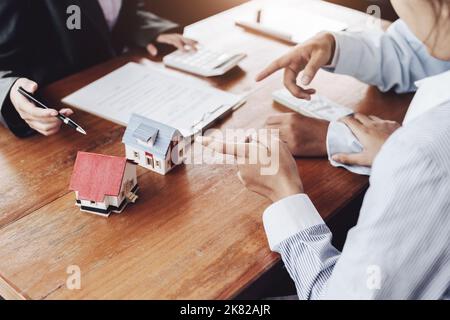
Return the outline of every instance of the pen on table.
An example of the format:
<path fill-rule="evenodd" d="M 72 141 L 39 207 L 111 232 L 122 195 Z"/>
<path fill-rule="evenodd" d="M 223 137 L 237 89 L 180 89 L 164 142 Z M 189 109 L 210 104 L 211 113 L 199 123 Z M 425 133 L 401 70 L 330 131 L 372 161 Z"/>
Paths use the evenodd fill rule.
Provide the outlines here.
<path fill-rule="evenodd" d="M 257 23 L 261 23 L 262 13 L 262 9 L 260 9 L 257 11 L 256 22 Z"/>
<path fill-rule="evenodd" d="M 85 135 L 87 134 L 85 130 L 71 119 L 59 113 L 56 117 L 62 121 L 65 124 L 69 126 L 74 129 L 80 133 Z M 18 92 L 26 98 L 32 102 L 38 107 L 39 107 L 43 109 L 50 109 L 44 104 L 38 100 L 30 93 L 25 90 L 21 87 L 19 87 Z"/>

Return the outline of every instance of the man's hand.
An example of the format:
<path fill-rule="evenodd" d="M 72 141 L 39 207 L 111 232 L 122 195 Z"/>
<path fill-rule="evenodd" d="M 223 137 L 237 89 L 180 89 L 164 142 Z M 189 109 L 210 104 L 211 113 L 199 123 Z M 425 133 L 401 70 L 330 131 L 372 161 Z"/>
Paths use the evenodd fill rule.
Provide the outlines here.
<path fill-rule="evenodd" d="M 295 113 L 287 113 L 285 114 L 279 114 L 271 116 L 266 120 L 266 127 L 269 129 L 278 129 L 280 132 L 280 139 L 286 143 L 291 153 L 297 157 L 321 157 L 327 155 L 326 140 L 329 123 L 328 121 L 308 117 Z"/>
<path fill-rule="evenodd" d="M 346 117 L 340 120 L 348 126 L 363 146 L 364 149 L 362 153 L 356 154 L 339 154 L 333 155 L 332 159 L 338 162 L 349 165 L 358 165 L 371 167 L 375 158 L 386 141 L 395 131 L 402 126 L 396 122 L 383 120 L 374 116 L 367 116 L 360 114 L 356 114 L 350 117 Z"/>
<path fill-rule="evenodd" d="M 298 171 L 296 163 L 289 150 L 286 144 L 272 136 L 267 138 L 276 140 L 269 144 L 267 140 L 264 143 L 258 140 L 250 140 L 244 143 L 229 143 L 221 141 L 208 137 L 201 137 L 196 139 L 197 142 L 201 143 L 206 147 L 220 153 L 232 155 L 241 159 L 237 162 L 246 164 L 239 164 L 239 169 L 238 176 L 240 180 L 246 188 L 263 196 L 270 199 L 272 202 L 276 202 L 286 197 L 304 192 L 303 186 Z M 275 175 L 261 175 L 261 163 L 253 164 L 249 164 L 249 154 L 266 154 L 268 153 L 279 152 L 279 169 Z"/>
<path fill-rule="evenodd" d="M 157 37 L 156 41 L 157 43 L 166 44 L 170 45 L 180 50 L 185 51 L 192 50 L 196 50 L 198 43 L 197 41 L 187 38 L 180 34 L 172 33 L 174 34 L 162 34 Z M 154 43 L 147 46 L 147 51 L 153 56 L 158 56 L 158 50 Z"/>
<path fill-rule="evenodd" d="M 336 45 L 334 36 L 330 33 L 320 33 L 303 44 L 297 46 L 289 53 L 276 60 L 258 75 L 256 79 L 259 82 L 279 70 L 284 69 L 284 83 L 286 87 L 295 97 L 310 100 L 311 95 L 315 93 L 315 89 L 305 89 L 297 85 L 297 78 L 302 70 L 303 74 L 301 81 L 304 86 L 309 85 L 321 67 L 331 64 L 334 54 Z"/>
<path fill-rule="evenodd" d="M 18 88 L 21 87 L 31 93 L 35 93 L 39 86 L 34 82 L 24 78 L 22 78 L 17 80 L 11 89 L 10 94 L 10 100 L 23 120 L 33 129 L 46 136 L 52 135 L 56 133 L 60 130 L 62 123 L 57 117 L 58 111 L 54 109 L 42 109 L 37 107 L 26 98 L 21 95 L 18 91 Z M 70 109 L 62 109 L 58 112 L 66 116 L 71 116 L 74 112 Z"/>

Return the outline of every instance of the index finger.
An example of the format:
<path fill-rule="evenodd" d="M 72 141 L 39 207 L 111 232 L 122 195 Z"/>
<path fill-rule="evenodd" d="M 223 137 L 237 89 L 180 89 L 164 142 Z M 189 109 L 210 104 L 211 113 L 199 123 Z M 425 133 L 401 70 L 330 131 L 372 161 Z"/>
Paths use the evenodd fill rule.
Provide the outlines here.
<path fill-rule="evenodd" d="M 39 108 L 33 103 L 29 101 L 24 97 L 20 97 L 19 100 L 19 109 L 24 113 L 26 113 L 32 117 L 37 118 L 53 117 L 58 115 L 57 111 L 53 109 L 43 109 Z"/>
<path fill-rule="evenodd" d="M 267 117 L 265 124 L 268 125 L 279 125 L 283 123 L 290 114 L 287 114 L 283 113 L 281 114 L 274 114 Z"/>
<path fill-rule="evenodd" d="M 353 117 L 345 117 L 340 120 L 340 121 L 347 125 L 359 140 L 362 135 L 363 135 L 365 128 L 365 126 L 359 121 Z"/>
<path fill-rule="evenodd" d="M 288 54 L 274 61 L 267 67 L 261 72 L 257 75 L 256 80 L 257 81 L 261 81 L 268 77 L 279 70 L 288 66 L 290 62 L 290 55 Z"/>
<path fill-rule="evenodd" d="M 355 113 L 353 117 L 364 125 L 366 126 L 370 125 L 373 121 L 371 118 L 363 114 L 359 113 Z"/>
<path fill-rule="evenodd" d="M 198 42 L 198 41 L 188 38 L 184 37 L 182 37 L 183 40 L 185 44 L 186 44 L 193 48 L 197 48 Z"/>
<path fill-rule="evenodd" d="M 210 137 L 197 137 L 196 141 L 206 147 L 219 153 L 226 155 L 230 155 L 243 158 L 249 157 L 251 149 L 258 146 L 257 144 L 253 143 L 237 143 L 220 141 Z"/>
<path fill-rule="evenodd" d="M 284 84 L 285 86 L 291 94 L 297 98 L 302 99 L 310 100 L 311 98 L 311 94 L 312 94 L 316 93 L 314 89 L 306 89 L 306 90 L 301 87 L 297 85 L 297 78 L 298 74 L 290 68 L 288 66 L 285 70 L 284 79 Z"/>

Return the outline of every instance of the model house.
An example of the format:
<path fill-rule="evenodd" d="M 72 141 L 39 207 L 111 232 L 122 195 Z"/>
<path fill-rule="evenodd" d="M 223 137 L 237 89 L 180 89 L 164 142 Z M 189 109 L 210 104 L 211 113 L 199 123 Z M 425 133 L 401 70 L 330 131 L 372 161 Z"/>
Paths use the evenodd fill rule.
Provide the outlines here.
<path fill-rule="evenodd" d="M 136 202 L 138 188 L 136 170 L 136 165 L 130 162 L 124 157 L 117 157 L 83 152 L 79 152 L 76 161 L 70 184 L 70 190 L 75 192 L 76 198 L 76 204 L 83 211 L 104 216 L 109 216 L 112 212 L 121 213 L 129 202 Z"/>
<path fill-rule="evenodd" d="M 163 175 L 167 173 L 183 161 L 185 154 L 185 140 L 178 130 L 153 120 L 134 114 L 130 120 L 127 129 L 123 138 L 123 142 L 126 148 L 126 158 L 145 168 Z"/>

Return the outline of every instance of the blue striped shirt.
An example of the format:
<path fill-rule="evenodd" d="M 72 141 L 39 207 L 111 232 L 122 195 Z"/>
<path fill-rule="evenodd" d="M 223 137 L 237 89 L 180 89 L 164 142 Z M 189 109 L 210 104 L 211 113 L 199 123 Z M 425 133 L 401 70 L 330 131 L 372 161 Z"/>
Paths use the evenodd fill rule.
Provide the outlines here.
<path fill-rule="evenodd" d="M 418 91 L 409 111 L 408 121 L 388 139 L 373 164 L 370 180 L 370 187 L 365 197 L 357 225 L 349 232 L 343 251 L 339 252 L 331 244 L 332 234 L 307 196 L 300 194 L 282 200 L 269 207 L 264 214 L 264 224 L 271 249 L 280 253 L 290 275 L 295 282 L 299 298 L 304 299 L 450 299 L 450 95 L 450 71 L 422 80 Z M 413 85 L 401 82 L 417 81 L 417 77 L 397 77 L 395 81 L 389 78 L 388 70 L 377 70 L 385 75 L 375 76 L 365 72 L 364 76 L 373 84 L 379 84 L 381 88 L 386 81 L 405 91 L 410 90 Z M 367 50 L 371 53 L 377 52 L 375 46 L 365 45 L 362 54 Z M 376 58 L 378 62 L 388 58 L 394 61 L 397 55 Z M 374 55 L 383 55 L 382 49 Z M 404 52 L 408 49 L 400 48 Z"/>

